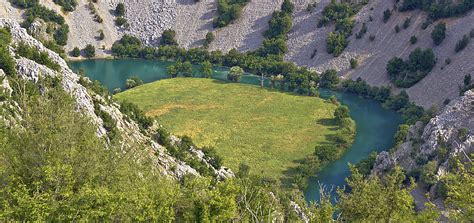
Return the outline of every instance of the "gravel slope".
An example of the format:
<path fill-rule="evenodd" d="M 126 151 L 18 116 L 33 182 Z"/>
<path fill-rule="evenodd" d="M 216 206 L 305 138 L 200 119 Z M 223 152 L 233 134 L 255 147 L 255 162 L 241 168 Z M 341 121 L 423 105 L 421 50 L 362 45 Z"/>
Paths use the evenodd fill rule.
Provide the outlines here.
<path fill-rule="evenodd" d="M 388 60 L 395 56 L 406 58 L 416 47 L 427 48 L 433 48 L 438 60 L 437 64 L 431 73 L 416 85 L 406 90 L 414 102 L 427 108 L 434 104 L 441 105 L 446 98 L 454 98 L 458 96 L 458 85 L 462 84 L 462 80 L 465 74 L 474 72 L 474 40 L 462 51 L 456 54 L 453 49 L 457 41 L 474 27 L 474 11 L 462 17 L 442 20 L 447 23 L 447 37 L 440 46 L 436 46 L 432 43 L 431 34 L 434 24 L 422 31 L 421 26 L 426 18 L 426 13 L 419 11 L 415 11 L 403 13 L 395 12 L 387 23 L 382 23 L 383 11 L 388 8 L 392 8 L 394 1 L 372 1 L 361 10 L 355 17 L 357 24 L 354 30 L 354 34 L 360 30 L 363 22 L 367 22 L 368 32 L 362 39 L 356 39 L 354 35 L 349 38 L 350 43 L 342 55 L 336 58 L 326 53 L 326 42 L 327 33 L 335 28 L 331 27 L 316 28 L 322 10 L 330 1 L 324 0 L 312 13 L 307 13 L 304 7 L 298 7 L 294 15 L 294 26 L 292 31 L 289 35 L 289 52 L 286 56 L 286 59 L 302 66 L 307 66 L 319 71 L 323 71 L 330 68 L 338 70 L 343 77 L 355 79 L 361 77 L 372 85 L 391 85 L 385 70 Z M 351 71 L 349 62 L 350 58 L 357 58 L 360 64 L 357 69 Z M 406 17 L 411 17 L 411 25 L 406 29 L 401 28 Z M 409 39 L 414 34 L 418 39 L 417 44 L 411 45 Z M 377 37 L 372 43 L 368 38 L 372 33 Z M 394 28 L 398 24 L 402 30 L 395 34 Z M 313 59 L 309 58 L 316 48 L 318 53 Z M 451 64 L 447 66 L 444 62 L 448 57 L 452 60 Z M 369 22 L 369 16 L 373 16 L 373 21 Z"/>

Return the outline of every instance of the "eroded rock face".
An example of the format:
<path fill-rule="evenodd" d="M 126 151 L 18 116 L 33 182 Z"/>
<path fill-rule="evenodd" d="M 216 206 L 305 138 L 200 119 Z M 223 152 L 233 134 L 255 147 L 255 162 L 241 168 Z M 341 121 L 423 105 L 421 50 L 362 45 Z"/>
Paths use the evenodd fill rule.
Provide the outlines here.
<path fill-rule="evenodd" d="M 123 137 L 124 147 L 128 144 L 137 144 L 142 145 L 149 150 L 149 154 L 153 157 L 156 167 L 161 174 L 170 176 L 176 178 L 180 178 L 187 174 L 200 175 L 197 171 L 185 163 L 169 155 L 165 148 L 152 140 L 148 135 L 141 133 L 139 127 L 135 122 L 128 119 L 120 112 L 118 104 L 111 102 L 89 90 L 84 86 L 79 83 L 80 77 L 71 70 L 63 59 L 59 55 L 43 46 L 41 43 L 32 37 L 14 21 L 9 19 L 0 19 L 0 27 L 9 27 L 12 37 L 12 47 L 21 42 L 33 47 L 42 52 L 47 52 L 50 58 L 60 66 L 60 72 L 54 71 L 45 66 L 28 59 L 20 57 L 16 60 L 16 67 L 17 73 L 20 77 L 35 83 L 42 77 L 46 76 L 55 77 L 61 77 L 63 89 L 72 96 L 76 103 L 78 112 L 82 113 L 89 117 L 97 126 L 97 137 L 106 137 L 106 131 L 103 127 L 103 120 L 94 113 L 94 101 L 99 102 L 99 109 L 110 115 L 117 122 L 117 128 Z M 12 90 L 7 79 L 3 79 L 2 86 L 2 90 L 11 94 Z M 13 56 L 15 52 L 13 47 L 9 48 Z M 12 99 L 8 106 L 16 104 Z M 0 119 L 5 121 L 4 116 Z M 0 74 L 4 74 L 1 69 Z M 216 172 L 221 170 L 215 170 Z"/>
<path fill-rule="evenodd" d="M 410 127 L 409 133 L 405 142 L 399 146 L 392 154 L 385 152 L 380 153 L 377 158 L 372 173 L 378 174 L 390 169 L 397 165 L 401 166 L 408 172 L 420 167 L 430 160 L 438 160 L 438 176 L 443 176 L 446 172 L 449 158 L 454 157 L 458 157 L 462 160 L 469 159 L 468 154 L 474 153 L 474 91 L 465 92 L 465 95 L 453 101 L 440 111 L 437 116 L 431 119 L 427 125 L 423 128 L 421 122 Z"/>

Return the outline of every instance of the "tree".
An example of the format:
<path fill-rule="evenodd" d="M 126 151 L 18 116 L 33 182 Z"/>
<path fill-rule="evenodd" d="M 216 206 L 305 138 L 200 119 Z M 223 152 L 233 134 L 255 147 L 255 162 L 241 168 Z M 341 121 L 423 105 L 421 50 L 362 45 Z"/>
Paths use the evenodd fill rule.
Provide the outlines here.
<path fill-rule="evenodd" d="M 474 217 L 474 202 L 472 198 L 472 191 L 474 191 L 474 165 L 468 162 L 466 163 L 461 163 L 459 159 L 455 159 L 453 163 L 454 168 L 447 174 L 443 180 L 442 180 L 446 187 L 447 193 L 447 197 L 445 202 L 450 214 L 450 220 L 457 222 L 467 222 L 471 221 Z"/>
<path fill-rule="evenodd" d="M 201 63 L 201 71 L 204 77 L 209 78 L 213 77 L 212 76 L 212 63 L 211 63 L 208 61 L 203 61 L 205 62 Z"/>
<path fill-rule="evenodd" d="M 464 78 L 463 82 L 465 86 L 466 86 L 470 85 L 471 81 L 471 74 L 468 74 L 464 76 Z"/>
<path fill-rule="evenodd" d="M 178 73 L 178 70 L 175 65 L 171 65 L 167 67 L 167 73 L 169 77 L 173 78 L 177 77 Z"/>
<path fill-rule="evenodd" d="M 212 32 L 208 32 L 206 35 L 204 43 L 205 48 L 206 47 L 208 47 L 211 42 L 214 41 L 215 37 L 213 33 Z"/>
<path fill-rule="evenodd" d="M 353 69 L 357 68 L 358 64 L 358 63 L 357 59 L 353 58 L 351 58 L 350 61 L 350 65 L 352 69 Z"/>
<path fill-rule="evenodd" d="M 193 70 L 192 65 L 189 61 L 185 61 L 181 66 L 179 70 L 183 75 L 183 76 L 188 77 L 192 77 L 193 75 Z"/>
<path fill-rule="evenodd" d="M 175 31 L 171 29 L 168 29 L 163 31 L 160 42 L 161 45 L 178 45 L 178 44 L 175 38 L 176 34 L 176 32 Z"/>
<path fill-rule="evenodd" d="M 412 45 L 416 43 L 417 41 L 417 37 L 413 35 L 410 39 L 410 42 Z"/>
<path fill-rule="evenodd" d="M 335 120 L 340 123 L 343 119 L 348 118 L 350 117 L 349 110 L 350 109 L 346 106 L 342 105 L 337 107 L 334 113 Z"/>
<path fill-rule="evenodd" d="M 440 45 L 443 40 L 445 39 L 446 35 L 446 24 L 443 22 L 439 22 L 434 28 L 431 34 L 432 40 L 433 38 L 433 43 L 436 45 Z"/>
<path fill-rule="evenodd" d="M 392 14 L 390 10 L 391 9 L 386 9 L 383 14 L 383 22 L 386 23 L 391 16 Z"/>
<path fill-rule="evenodd" d="M 103 40 L 105 37 L 105 35 L 102 29 L 100 29 L 99 32 L 99 38 L 98 36 L 99 40 Z"/>
<path fill-rule="evenodd" d="M 84 54 L 84 56 L 87 58 L 91 58 L 95 57 L 95 47 L 93 45 L 89 44 L 87 45 L 86 46 L 83 50 Z"/>
<path fill-rule="evenodd" d="M 290 14 L 293 12 L 294 8 L 294 7 L 293 3 L 289 0 L 284 0 L 281 6 L 281 11 L 285 13 Z"/>
<path fill-rule="evenodd" d="M 348 42 L 344 33 L 334 32 L 330 32 L 326 41 L 327 48 L 327 52 L 330 54 L 334 54 L 335 57 L 339 56 L 346 47 L 347 47 L 348 43 Z"/>
<path fill-rule="evenodd" d="M 234 66 L 232 67 L 231 67 L 229 72 L 227 76 L 227 79 L 232 82 L 239 82 L 241 77 L 244 73 L 243 69 L 238 66 Z"/>
<path fill-rule="evenodd" d="M 74 57 L 79 57 L 80 55 L 80 49 L 77 47 L 73 47 L 75 48 L 71 51 L 71 55 Z"/>
<path fill-rule="evenodd" d="M 125 5 L 122 3 L 118 3 L 115 9 L 115 14 L 119 17 L 123 17 L 125 14 Z"/>
<path fill-rule="evenodd" d="M 462 39 L 458 41 L 455 47 L 455 51 L 456 53 L 461 51 L 468 45 L 469 41 L 469 39 L 467 35 L 463 35 Z"/>
<path fill-rule="evenodd" d="M 324 88 L 334 88 L 339 82 L 339 78 L 337 75 L 337 71 L 333 69 L 329 69 L 329 70 L 324 71 L 322 75 L 321 76 L 320 82 L 320 86 Z"/>
<path fill-rule="evenodd" d="M 132 77 L 126 80 L 126 88 L 129 89 L 139 86 L 143 84 L 143 81 L 137 76 L 132 76 Z"/>

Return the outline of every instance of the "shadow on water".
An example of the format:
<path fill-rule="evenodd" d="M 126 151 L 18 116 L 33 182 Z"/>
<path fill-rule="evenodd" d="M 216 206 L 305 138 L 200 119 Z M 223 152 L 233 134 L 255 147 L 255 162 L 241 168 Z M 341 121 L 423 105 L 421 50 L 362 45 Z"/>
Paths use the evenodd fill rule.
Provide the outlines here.
<path fill-rule="evenodd" d="M 356 136 L 353 144 L 343 156 L 338 160 L 327 165 L 315 176 L 310 178 L 307 189 L 304 192 L 306 201 L 312 201 L 319 200 L 319 192 L 320 184 L 324 185 L 328 188 L 340 187 L 346 185 L 344 179 L 350 174 L 348 163 L 356 163 L 365 158 L 373 151 L 381 151 L 390 149 L 393 144 L 393 137 L 399 125 L 402 121 L 400 115 L 393 111 L 384 109 L 377 101 L 365 99 L 353 94 L 341 92 L 335 92 L 324 89 L 320 89 L 320 96 L 326 99 L 333 95 L 343 104 L 349 106 L 351 118 L 356 121 Z M 116 88 L 120 88 L 124 89 L 126 79 L 136 75 L 142 79 L 145 83 L 167 78 L 166 69 L 173 62 L 130 59 L 119 59 L 115 60 L 90 60 L 71 62 L 70 67 L 76 71 L 83 69 L 88 77 L 94 80 L 98 80 L 104 84 L 109 90 Z M 222 81 L 227 81 L 227 68 L 216 67 L 213 72 L 213 78 Z M 241 79 L 240 83 L 253 84 L 259 84 L 259 77 L 251 74 L 246 74 Z M 318 124 L 329 126 L 333 125 L 332 120 L 318 120 Z M 290 169 L 285 172 L 285 175 L 294 173 L 295 169 Z M 265 81 L 265 86 L 269 87 L 269 82 Z M 330 194 L 335 198 L 335 190 Z M 198 70 L 199 66 L 194 66 L 195 70 Z M 301 160 L 297 160 L 296 163 L 301 163 Z M 194 75 L 199 76 L 198 71 Z"/>

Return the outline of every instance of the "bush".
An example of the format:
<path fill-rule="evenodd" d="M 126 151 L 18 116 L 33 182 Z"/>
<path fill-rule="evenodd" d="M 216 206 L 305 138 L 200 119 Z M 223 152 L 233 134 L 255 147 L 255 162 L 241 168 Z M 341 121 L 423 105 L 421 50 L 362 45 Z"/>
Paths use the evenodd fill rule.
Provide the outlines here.
<path fill-rule="evenodd" d="M 137 76 L 132 76 L 132 77 L 126 80 L 126 88 L 129 89 L 139 86 L 143 84 L 143 81 Z"/>
<path fill-rule="evenodd" d="M 105 36 L 105 35 L 102 29 L 100 30 L 99 31 L 99 35 L 98 39 L 100 40 L 104 40 Z"/>
<path fill-rule="evenodd" d="M 121 17 L 117 17 L 115 21 L 115 24 L 120 27 L 125 25 L 126 27 L 127 23 L 127 20 L 125 18 Z"/>
<path fill-rule="evenodd" d="M 395 27 L 396 28 L 394 28 L 396 33 L 399 33 L 400 32 L 400 28 L 397 24 Z"/>
<path fill-rule="evenodd" d="M 74 57 L 79 57 L 80 55 L 80 49 L 77 47 L 76 47 L 71 51 L 71 55 Z"/>
<path fill-rule="evenodd" d="M 265 37 L 270 38 L 268 39 L 275 38 L 286 38 L 286 34 L 290 31 L 292 24 L 291 14 L 284 13 L 283 11 L 276 11 L 272 14 L 272 18 L 269 22 L 269 28 L 265 33 Z"/>
<path fill-rule="evenodd" d="M 431 49 L 424 50 L 424 51 L 418 48 L 409 55 L 409 61 L 404 61 L 400 58 L 395 57 L 390 60 L 387 65 L 386 69 L 391 81 L 398 87 L 408 88 L 412 86 L 425 77 L 432 69 L 436 63 L 434 54 Z"/>
<path fill-rule="evenodd" d="M 474 8 L 474 2 L 471 0 L 462 0 L 453 2 L 449 1 L 431 1 L 409 0 L 404 0 L 400 8 L 399 7 L 400 11 L 405 11 L 410 10 L 419 9 L 423 10 L 427 12 L 430 18 L 435 20 L 437 19 L 450 17 L 454 16 L 458 16 L 463 14 Z"/>
<path fill-rule="evenodd" d="M 456 53 L 461 51 L 468 45 L 469 41 L 469 39 L 467 35 L 464 35 L 462 39 L 458 41 L 455 47 L 455 51 Z"/>
<path fill-rule="evenodd" d="M 361 30 L 356 34 L 356 38 L 359 39 L 360 39 L 364 36 L 367 31 L 367 28 L 366 23 L 363 23 Z"/>
<path fill-rule="evenodd" d="M 335 57 L 339 56 L 346 47 L 347 47 L 348 43 L 345 34 L 336 32 L 330 32 L 326 41 L 327 48 L 327 52 L 334 55 Z"/>
<path fill-rule="evenodd" d="M 176 34 L 176 32 L 175 31 L 171 29 L 166 29 L 168 30 L 164 30 L 164 32 L 162 34 L 160 42 L 161 45 L 178 45 L 178 44 L 175 38 Z"/>
<path fill-rule="evenodd" d="M 241 77 L 244 73 L 243 69 L 238 66 L 233 66 L 235 67 L 231 67 L 229 72 L 227 76 L 227 79 L 232 82 L 239 82 Z"/>
<path fill-rule="evenodd" d="M 350 61 L 350 65 L 352 69 L 354 69 L 358 66 L 358 62 L 357 59 L 353 58 L 351 58 Z"/>
<path fill-rule="evenodd" d="M 11 55 L 8 49 L 8 47 L 11 42 L 11 35 L 9 30 L 5 28 L 0 28 L 0 69 L 1 69 L 8 75 L 12 75 L 16 73 L 15 66 L 15 61 Z"/>
<path fill-rule="evenodd" d="M 291 14 L 293 12 L 294 8 L 294 7 L 293 3 L 289 0 L 284 0 L 281 6 L 281 11 L 287 14 Z"/>
<path fill-rule="evenodd" d="M 445 39 L 446 35 L 446 24 L 443 22 L 439 22 L 434 28 L 431 34 L 432 40 L 433 38 L 433 43 L 436 45 L 440 45 L 443 40 Z"/>
<path fill-rule="evenodd" d="M 211 42 L 214 41 L 215 37 L 213 33 L 212 32 L 208 32 L 206 35 L 204 43 L 205 48 L 206 47 L 208 47 Z"/>
<path fill-rule="evenodd" d="M 349 112 L 349 108 L 346 106 L 342 105 L 337 107 L 334 113 L 334 115 L 336 122 L 341 123 L 343 119 L 348 118 L 350 117 Z"/>
<path fill-rule="evenodd" d="M 93 45 L 89 44 L 87 45 L 86 46 L 83 50 L 84 54 L 84 56 L 87 58 L 91 58 L 95 57 L 95 47 Z"/>
<path fill-rule="evenodd" d="M 409 18 L 406 18 L 403 24 L 403 28 L 406 29 L 410 26 L 411 21 L 411 17 L 407 17 Z"/>
<path fill-rule="evenodd" d="M 52 61 L 47 52 L 41 52 L 37 49 L 30 46 L 22 42 L 20 42 L 17 47 L 16 50 L 17 55 L 27 58 L 36 62 L 40 64 L 44 65 L 53 70 L 58 71 L 60 70 L 60 67 L 56 62 Z"/>
<path fill-rule="evenodd" d="M 390 10 L 391 9 L 386 9 L 383 14 L 383 22 L 386 23 L 388 21 L 392 14 Z"/>
<path fill-rule="evenodd" d="M 375 35 L 370 35 L 369 38 L 370 41 L 374 41 L 375 39 Z"/>
<path fill-rule="evenodd" d="M 410 43 L 413 45 L 416 44 L 417 40 L 417 37 L 416 36 L 412 36 L 410 39 Z"/>
<path fill-rule="evenodd" d="M 144 112 L 141 110 L 134 104 L 130 102 L 126 101 L 122 101 L 120 104 L 120 110 L 123 114 L 127 115 L 127 117 L 135 121 L 139 126 L 142 130 L 145 130 L 153 124 L 153 120 L 150 118 L 145 116 Z"/>
<path fill-rule="evenodd" d="M 75 0 L 53 0 L 53 2 L 61 6 L 62 6 L 63 10 L 68 11 L 74 11 L 77 5 L 77 1 Z"/>
<path fill-rule="evenodd" d="M 327 88 L 333 89 L 339 82 L 339 78 L 337 75 L 337 71 L 333 69 L 329 69 L 322 73 L 320 81 L 320 87 Z"/>
<path fill-rule="evenodd" d="M 27 8 L 29 8 L 35 6 L 39 4 L 39 0 L 10 0 L 11 3 L 16 6 L 24 9 Z"/>
<path fill-rule="evenodd" d="M 125 5 L 122 3 L 118 3 L 115 9 L 115 14 L 120 17 L 123 17 L 125 14 Z"/>
<path fill-rule="evenodd" d="M 60 45 L 64 46 L 67 44 L 69 29 L 68 25 L 64 24 L 65 25 L 61 25 L 60 28 L 57 29 L 53 35 L 53 37 L 56 43 Z"/>
<path fill-rule="evenodd" d="M 239 18 L 241 13 L 242 8 L 251 0 L 218 0 L 217 3 L 217 12 L 218 16 L 215 18 L 213 23 L 215 28 L 216 27 L 224 27 L 231 23 L 235 20 Z"/>

